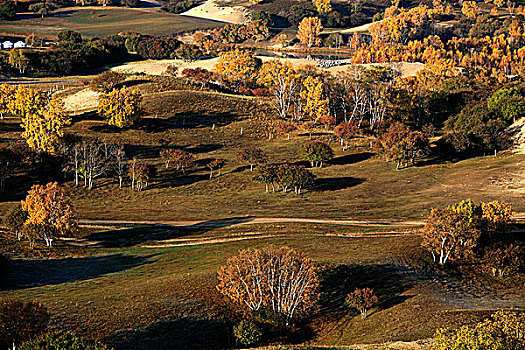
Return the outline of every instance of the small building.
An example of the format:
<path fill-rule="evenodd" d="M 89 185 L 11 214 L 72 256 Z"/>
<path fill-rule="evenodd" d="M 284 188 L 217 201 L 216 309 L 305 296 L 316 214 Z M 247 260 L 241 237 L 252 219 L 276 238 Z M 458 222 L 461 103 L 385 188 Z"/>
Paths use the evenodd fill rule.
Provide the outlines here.
<path fill-rule="evenodd" d="M 17 48 L 26 48 L 27 46 L 25 42 L 21 41 L 18 41 L 12 45 L 14 46 L 12 47 Z"/>
<path fill-rule="evenodd" d="M 2 43 L 2 48 L 5 49 L 12 49 L 13 47 L 13 43 L 10 41 L 6 41 Z"/>

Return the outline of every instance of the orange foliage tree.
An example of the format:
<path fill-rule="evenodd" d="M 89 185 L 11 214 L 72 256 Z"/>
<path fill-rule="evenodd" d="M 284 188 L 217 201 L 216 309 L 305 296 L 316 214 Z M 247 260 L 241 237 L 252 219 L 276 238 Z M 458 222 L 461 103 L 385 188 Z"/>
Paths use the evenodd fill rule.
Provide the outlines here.
<path fill-rule="evenodd" d="M 40 185 L 33 185 L 25 200 L 21 202 L 23 210 L 27 212 L 28 217 L 24 225 L 34 225 L 40 228 L 41 234 L 47 245 L 51 247 L 53 242 L 54 236 L 62 236 L 77 229 L 77 221 L 73 212 L 69 197 L 66 193 L 65 189 L 54 182 L 44 186 Z"/>
<path fill-rule="evenodd" d="M 321 40 L 319 36 L 323 28 L 320 19 L 316 17 L 306 17 L 300 22 L 298 31 L 297 36 L 301 43 L 302 44 L 308 47 L 317 46 L 321 44 Z"/>
<path fill-rule="evenodd" d="M 318 298 L 318 292 L 319 278 L 312 261 L 303 254 L 288 247 L 277 248 L 270 246 L 263 249 L 248 249 L 239 251 L 238 255 L 228 259 L 227 264 L 219 268 L 218 273 L 219 283 L 217 287 L 218 291 L 229 298 L 235 303 L 252 311 L 257 311 L 263 309 L 269 309 L 278 317 L 283 317 L 288 325 L 294 317 L 310 308 Z"/>

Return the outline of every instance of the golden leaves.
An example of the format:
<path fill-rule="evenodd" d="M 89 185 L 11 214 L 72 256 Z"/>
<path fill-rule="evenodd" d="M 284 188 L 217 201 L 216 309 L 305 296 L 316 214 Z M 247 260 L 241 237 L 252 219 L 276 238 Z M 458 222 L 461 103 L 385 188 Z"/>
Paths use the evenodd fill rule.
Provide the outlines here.
<path fill-rule="evenodd" d="M 104 93 L 99 96 L 98 107 L 98 113 L 105 118 L 110 125 L 114 125 L 121 128 L 131 126 L 140 119 L 143 113 L 142 102 L 142 94 L 137 90 L 127 90 L 125 87 L 121 89 L 115 89 L 108 93 Z"/>
<path fill-rule="evenodd" d="M 319 36 L 323 28 L 320 19 L 316 17 L 306 17 L 300 22 L 298 31 L 297 36 L 301 43 L 302 44 L 308 47 L 317 46 L 321 44 L 321 40 Z"/>

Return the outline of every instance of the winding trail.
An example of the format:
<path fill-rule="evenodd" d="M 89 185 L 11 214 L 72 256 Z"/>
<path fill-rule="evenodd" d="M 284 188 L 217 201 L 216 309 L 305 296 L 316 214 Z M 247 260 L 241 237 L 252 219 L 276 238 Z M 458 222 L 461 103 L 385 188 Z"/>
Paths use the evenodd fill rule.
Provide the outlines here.
<path fill-rule="evenodd" d="M 213 228 L 218 228 L 228 226 L 233 226 L 255 224 L 286 223 L 313 223 L 322 224 L 345 225 L 384 227 L 415 226 L 419 226 L 425 223 L 421 221 L 400 221 L 376 220 L 341 220 L 321 219 L 299 218 L 287 218 L 265 217 L 261 218 L 251 217 L 241 217 L 237 218 L 231 218 L 212 220 L 176 221 L 159 221 L 137 220 L 109 220 L 83 219 L 79 220 L 79 224 L 83 225 L 98 226 L 122 226 L 145 225 L 167 226 L 180 227 L 189 227 L 196 228 L 200 227 Z"/>

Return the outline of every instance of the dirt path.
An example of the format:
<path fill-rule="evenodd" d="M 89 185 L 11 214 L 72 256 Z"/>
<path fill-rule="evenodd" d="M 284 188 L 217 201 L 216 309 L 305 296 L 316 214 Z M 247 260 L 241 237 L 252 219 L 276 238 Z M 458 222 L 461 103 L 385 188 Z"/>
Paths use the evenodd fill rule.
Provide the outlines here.
<path fill-rule="evenodd" d="M 383 227 L 418 226 L 425 224 L 421 221 L 404 221 L 372 220 L 337 220 L 321 219 L 299 218 L 268 218 L 243 217 L 239 218 L 232 218 L 212 220 L 178 221 L 159 221 L 137 220 L 107 220 L 85 219 L 78 220 L 81 225 L 114 226 L 149 225 L 161 225 L 177 227 L 189 227 L 196 228 L 200 227 L 213 228 L 218 228 L 228 226 L 233 226 L 253 224 L 286 223 L 314 223 L 321 224 L 350 225 Z"/>

